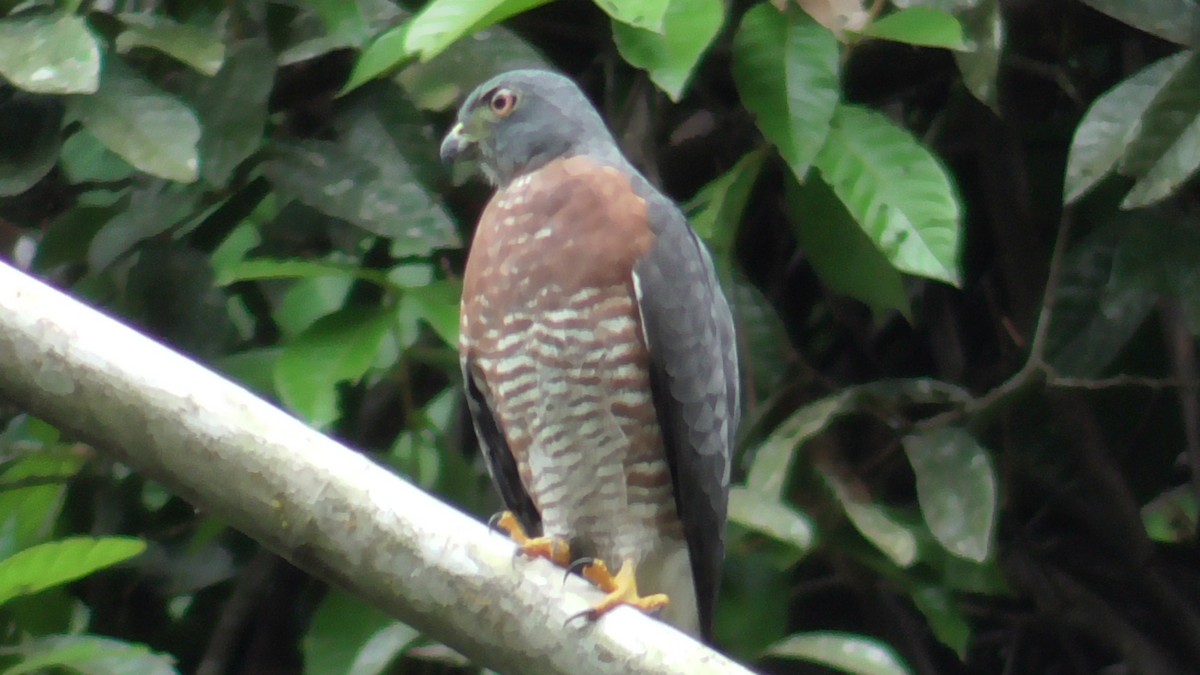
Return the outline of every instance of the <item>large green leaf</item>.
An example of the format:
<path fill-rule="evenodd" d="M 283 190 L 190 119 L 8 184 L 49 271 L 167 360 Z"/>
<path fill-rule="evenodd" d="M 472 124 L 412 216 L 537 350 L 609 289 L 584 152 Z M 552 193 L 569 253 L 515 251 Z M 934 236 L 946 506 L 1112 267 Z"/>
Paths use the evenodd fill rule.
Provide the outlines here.
<path fill-rule="evenodd" d="M 60 165 L 69 180 L 73 182 L 97 181 L 102 182 L 124 180 L 137 171 L 126 161 L 103 145 L 93 134 L 81 128 L 63 142 L 60 156 L 61 160 Z"/>
<path fill-rule="evenodd" d="M 729 517 L 731 521 L 796 547 L 804 553 L 812 549 L 815 537 L 813 524 L 809 518 L 790 505 L 781 501 L 776 497 L 740 486 L 735 486 L 730 489 L 729 500 Z"/>
<path fill-rule="evenodd" d="M 952 15 L 938 10 L 921 7 L 913 7 L 889 14 L 870 24 L 862 34 L 872 37 L 921 46 L 940 47 L 956 50 L 963 50 L 967 48 L 964 40 L 963 27 Z"/>
<path fill-rule="evenodd" d="M 227 59 L 215 77 L 201 82 L 191 98 L 203 125 L 199 148 L 201 159 L 201 175 L 209 185 L 223 186 L 239 164 L 261 147 L 268 113 L 267 106 L 275 75 L 275 58 L 265 40 L 256 39 L 239 42 L 231 48 Z"/>
<path fill-rule="evenodd" d="M 361 45 L 367 37 L 367 21 L 360 2 L 356 1 L 351 2 L 344 0 L 309 0 L 308 5 L 312 6 L 324 23 L 327 33 L 334 41 L 350 45 Z"/>
<path fill-rule="evenodd" d="M 166 54 L 208 76 L 216 74 L 221 67 L 225 56 L 225 47 L 219 35 L 208 28 L 182 24 L 160 15 L 145 13 L 123 13 L 118 16 L 126 28 L 117 36 L 116 45 L 118 53 L 125 53 L 136 47 L 146 47 Z"/>
<path fill-rule="evenodd" d="M 427 285 L 405 289 L 403 302 L 412 304 L 416 315 L 434 330 L 448 346 L 457 347 L 459 328 L 459 309 L 461 294 L 461 284 L 457 282 L 441 281 Z"/>
<path fill-rule="evenodd" d="M 820 278 L 836 292 L 845 294 L 867 304 L 877 316 L 893 308 L 912 321 L 908 295 L 902 276 L 858 225 L 826 183 L 812 180 L 802 187 L 790 180 L 786 192 L 791 222 L 801 248 Z"/>
<path fill-rule="evenodd" d="M 863 636 L 829 631 L 802 633 L 791 636 L 767 649 L 767 655 L 805 660 L 856 675 L 909 675 L 910 671 L 893 649 L 879 640 Z"/>
<path fill-rule="evenodd" d="M 87 256 L 89 267 L 94 273 L 99 273 L 140 243 L 165 232 L 176 226 L 191 213 L 198 196 L 194 190 L 157 181 L 149 187 L 133 191 L 128 202 L 128 207 L 120 211 L 97 232 L 89 244 Z"/>
<path fill-rule="evenodd" d="M 6 100 L 0 101 L 0 197 L 12 196 L 24 192 L 44 177 L 56 163 L 62 143 L 60 134 L 63 115 L 62 105 L 52 99 L 17 92 Z"/>
<path fill-rule="evenodd" d="M 748 152 L 729 170 L 701 188 L 683 208 L 696 232 L 710 247 L 718 259 L 726 258 L 730 253 L 752 190 L 757 180 L 767 153 L 762 149 Z"/>
<path fill-rule="evenodd" d="M 1200 115 L 1197 115 L 1145 174 L 1140 177 L 1121 204 L 1122 208 L 1129 209 L 1144 207 L 1155 203 L 1173 194 L 1179 186 L 1194 174 L 1200 165 Z"/>
<path fill-rule="evenodd" d="M 774 144 L 797 178 L 802 181 L 826 139 L 839 97 L 837 42 L 831 33 L 796 8 L 782 14 L 768 3 L 760 3 L 746 13 L 734 39 L 733 68 L 734 80 L 743 104 L 755 114 L 758 127 L 766 138 Z"/>
<path fill-rule="evenodd" d="M 351 262 L 338 262 L 323 260 L 280 259 L 256 258 L 241 261 L 223 269 L 216 278 L 216 283 L 225 286 L 239 281 L 275 279 L 313 278 L 331 276 L 351 277 L 367 280 L 387 288 L 394 287 L 385 274 L 379 271 L 366 268 Z"/>
<path fill-rule="evenodd" d="M 403 245 L 409 255 L 427 254 L 437 248 L 459 246 L 459 241 L 449 218 L 424 187 L 414 179 L 381 125 L 365 132 L 377 145 L 368 150 L 366 145 L 350 147 L 335 142 L 311 140 L 277 144 L 272 151 L 272 158 L 264 164 L 266 174 L 280 193 L 332 216 L 346 220 L 374 234 L 390 238 Z"/>
<path fill-rule="evenodd" d="M 870 238 L 898 270 L 958 285 L 960 279 L 959 246 L 961 219 L 959 203 L 949 176 L 938 160 L 906 131 L 896 126 L 882 114 L 855 106 L 843 105 L 838 107 L 825 145 L 814 162 L 824 178 Z"/>
<path fill-rule="evenodd" d="M 364 375 L 371 366 L 392 323 L 393 314 L 385 309 L 348 308 L 324 316 L 286 345 L 276 365 L 275 378 L 276 390 L 287 407 L 315 427 L 325 428 L 339 417 L 337 387 L 341 382 L 356 381 Z"/>
<path fill-rule="evenodd" d="M 43 540 L 52 532 L 65 498 L 69 479 L 84 465 L 81 458 L 49 450 L 43 443 L 38 443 L 39 451 L 5 466 L 0 478 L 0 559 L 18 550 L 26 549 Z M 31 478 L 43 479 L 47 482 L 19 487 L 11 487 Z M 7 450 L 5 441 L 17 441 L 17 439 L 0 439 L 0 447 Z M 23 442 L 32 444 L 28 438 L 21 438 Z M 62 479 L 60 483 L 50 482 L 56 478 Z"/>
<path fill-rule="evenodd" d="M 724 21 L 724 2 L 720 0 L 671 0 L 663 19 L 661 32 L 635 26 L 616 20 L 612 22 L 613 36 L 620 54 L 630 64 L 647 72 L 653 82 L 674 101 L 679 100 L 701 58 L 716 37 Z"/>
<path fill-rule="evenodd" d="M 1082 0 L 1088 5 L 1117 19 L 1144 31 L 1173 42 L 1193 47 L 1200 47 L 1200 6 L 1192 0 Z"/>
<path fill-rule="evenodd" d="M 99 90 L 93 95 L 78 95 L 70 97 L 71 111 L 96 138 L 141 171 L 176 181 L 191 182 L 197 179 L 199 165 L 197 145 L 200 137 L 200 128 L 194 113 L 184 104 L 135 73 L 114 57 L 106 60 Z"/>
<path fill-rule="evenodd" d="M 1155 93 L 1153 99 L 1138 122 L 1134 135 L 1119 164 L 1120 173 L 1131 176 L 1144 176 L 1178 140 L 1200 113 L 1200 54 L 1193 52 L 1184 63 L 1172 72 L 1161 87 Z"/>
<path fill-rule="evenodd" d="M 16 87 L 33 92 L 51 94 L 91 93 L 96 91 L 99 83 L 101 61 L 97 42 L 83 18 L 71 14 L 58 13 L 45 15 L 30 15 L 0 19 L 0 74 Z"/>
<path fill-rule="evenodd" d="M 302 641 L 302 648 L 305 659 L 305 675 L 376 675 L 383 672 L 399 653 L 419 636 L 415 630 L 367 604 L 360 599 L 335 588 L 325 595 L 313 616 L 312 621 Z"/>
<path fill-rule="evenodd" d="M 662 32 L 666 15 L 673 0 L 592 0 L 595 4 L 608 14 L 614 20 L 635 27 L 657 32 Z"/>
<path fill-rule="evenodd" d="M 997 504 L 997 479 L 987 452 L 965 429 L 947 426 L 924 430 L 904 437 L 903 444 L 916 477 L 917 494 L 922 513 L 935 539 L 953 554 L 978 562 L 986 560 L 990 555 Z"/>
<path fill-rule="evenodd" d="M 23 659 L 3 672 L 7 675 L 22 675 L 26 673 L 60 672 L 61 667 L 87 675 L 175 675 L 179 672 L 174 666 L 174 658 L 169 655 L 153 652 L 148 646 L 95 635 L 47 635 L 26 640 L 11 649 Z"/>
<path fill-rule="evenodd" d="M 136 556 L 146 549 L 143 540 L 126 537 L 73 537 L 32 546 L 0 561 L 0 605 L 19 595 L 26 595 L 73 581 Z"/>
<path fill-rule="evenodd" d="M 1069 153 L 1064 184 L 1064 203 L 1069 204 L 1077 200 L 1113 171 L 1138 130 L 1140 120 L 1159 92 L 1179 69 L 1188 62 L 1188 53 L 1180 53 L 1156 62 L 1121 82 L 1093 101 L 1076 128 Z"/>

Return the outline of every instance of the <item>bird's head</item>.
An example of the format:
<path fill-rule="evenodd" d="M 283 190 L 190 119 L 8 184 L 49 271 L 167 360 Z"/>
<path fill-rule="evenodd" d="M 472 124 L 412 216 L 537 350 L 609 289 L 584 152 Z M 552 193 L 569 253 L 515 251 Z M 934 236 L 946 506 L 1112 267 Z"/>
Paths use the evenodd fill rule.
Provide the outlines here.
<path fill-rule="evenodd" d="M 459 109 L 455 124 L 442 142 L 440 152 L 443 162 L 450 164 L 462 159 L 474 160 L 488 181 L 494 185 L 503 186 L 516 177 L 537 169 L 556 158 L 584 154 L 594 155 L 599 160 L 621 161 L 614 142 L 598 113 L 574 83 L 564 76 L 541 70 L 514 70 L 497 76 L 477 87 L 467 98 Z"/>

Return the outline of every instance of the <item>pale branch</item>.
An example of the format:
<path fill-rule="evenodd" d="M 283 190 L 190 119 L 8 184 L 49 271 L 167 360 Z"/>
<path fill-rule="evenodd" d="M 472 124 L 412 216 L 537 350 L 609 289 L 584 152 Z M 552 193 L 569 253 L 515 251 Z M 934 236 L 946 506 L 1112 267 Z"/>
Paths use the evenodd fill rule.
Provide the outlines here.
<path fill-rule="evenodd" d="M 225 379 L 127 327 L 0 262 L 0 395 L 159 481 L 200 508 L 223 519 L 297 565 L 348 590 L 485 666 L 504 672 L 575 673 L 748 673 L 743 667 L 668 626 L 623 607 L 596 622 L 567 620 L 601 598 L 594 588 L 543 561 L 514 560 L 514 547 L 507 539 Z"/>

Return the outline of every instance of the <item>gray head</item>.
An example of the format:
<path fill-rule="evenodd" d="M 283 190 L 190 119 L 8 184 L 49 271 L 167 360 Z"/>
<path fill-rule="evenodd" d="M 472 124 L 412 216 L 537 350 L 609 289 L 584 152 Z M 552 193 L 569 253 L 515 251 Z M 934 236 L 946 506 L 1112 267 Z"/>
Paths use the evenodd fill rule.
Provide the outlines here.
<path fill-rule="evenodd" d="M 442 161 L 451 163 L 461 158 L 476 160 L 488 181 L 494 185 L 505 185 L 515 177 L 537 169 L 556 158 L 585 154 L 610 163 L 624 163 L 612 137 L 596 110 L 571 80 L 555 73 L 539 70 L 514 70 L 499 75 L 478 86 L 460 107 L 455 124 L 441 145 Z"/>

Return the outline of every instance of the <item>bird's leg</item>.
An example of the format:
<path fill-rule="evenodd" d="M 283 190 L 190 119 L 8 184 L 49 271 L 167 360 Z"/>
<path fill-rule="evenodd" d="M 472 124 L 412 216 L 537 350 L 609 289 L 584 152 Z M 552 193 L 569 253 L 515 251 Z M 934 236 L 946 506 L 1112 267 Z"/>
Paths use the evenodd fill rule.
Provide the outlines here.
<path fill-rule="evenodd" d="M 570 548 L 568 542 L 559 537 L 551 536 L 545 536 L 533 538 L 529 537 L 520 523 L 513 513 L 509 511 L 503 511 L 496 523 L 497 527 L 505 531 L 518 546 L 521 554 L 530 557 L 539 557 L 547 559 L 561 567 L 566 567 L 571 563 Z"/>
<path fill-rule="evenodd" d="M 601 560 L 593 560 L 583 568 L 582 575 L 607 594 L 603 600 L 591 609 L 575 616 L 585 616 L 594 620 L 621 605 L 629 605 L 649 614 L 670 604 L 666 594 L 640 595 L 637 586 L 634 560 L 626 559 L 615 576 L 611 574 L 606 564 Z"/>

